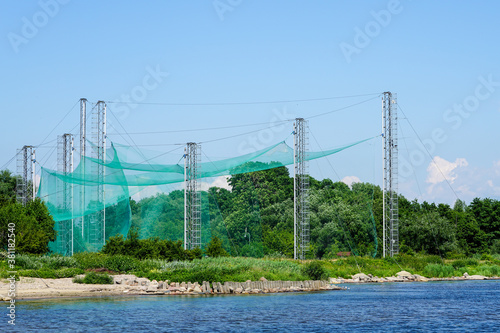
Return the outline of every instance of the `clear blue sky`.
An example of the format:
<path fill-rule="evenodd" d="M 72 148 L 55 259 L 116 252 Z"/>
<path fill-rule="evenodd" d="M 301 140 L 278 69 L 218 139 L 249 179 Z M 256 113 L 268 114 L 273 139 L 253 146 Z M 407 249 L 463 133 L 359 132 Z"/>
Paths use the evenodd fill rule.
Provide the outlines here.
<path fill-rule="evenodd" d="M 69 1 L 65 0 L 10 1 L 0 3 L 1 90 L 0 165 L 15 171 L 15 162 L 7 163 L 23 145 L 37 145 L 50 142 L 37 150 L 38 161 L 47 168 L 56 168 L 55 138 L 65 132 L 78 134 L 79 98 L 117 102 L 109 104 L 109 138 L 116 142 L 141 145 L 182 143 L 201 140 L 205 154 L 212 159 L 232 156 L 283 140 L 291 133 L 291 124 L 265 130 L 277 118 L 308 117 L 359 103 L 377 95 L 317 101 L 290 101 L 340 96 L 360 95 L 390 91 L 397 93 L 399 105 L 410 121 L 400 112 L 400 191 L 410 199 L 454 203 L 456 196 L 443 179 L 444 174 L 457 195 L 468 202 L 475 196 L 500 199 L 500 153 L 496 143 L 500 141 L 500 52 L 498 16 L 500 5 L 497 1 L 297 1 L 231 0 L 209 1 Z M 311 150 L 327 149 L 381 133 L 381 105 L 379 97 L 362 104 L 310 120 Z M 311 163 L 311 174 L 317 178 L 352 179 L 381 184 L 381 143 L 379 139 L 321 161 Z M 263 125 L 228 129 L 127 136 L 119 133 L 129 133 L 221 127 L 255 123 Z M 281 101 L 273 104 L 224 105 L 134 105 L 134 101 L 145 103 L 215 103 Z M 435 163 L 419 145 L 410 123 L 427 146 Z M 207 141 L 260 129 L 262 131 L 213 142 Z M 158 146 L 150 149 L 166 151 L 176 147 Z"/>

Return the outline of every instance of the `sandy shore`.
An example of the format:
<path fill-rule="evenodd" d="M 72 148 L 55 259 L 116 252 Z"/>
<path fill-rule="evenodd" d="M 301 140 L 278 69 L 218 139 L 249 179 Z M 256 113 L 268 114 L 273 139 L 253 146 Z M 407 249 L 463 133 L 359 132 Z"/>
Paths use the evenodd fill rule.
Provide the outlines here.
<path fill-rule="evenodd" d="M 95 284 L 83 284 L 73 283 L 72 278 L 48 279 L 22 277 L 16 283 L 14 300 L 25 299 L 76 297 L 115 296 L 138 295 L 194 295 L 227 294 L 244 294 L 267 293 L 324 290 L 333 290 L 344 289 L 333 285 L 326 281 L 306 281 L 302 282 L 278 281 L 258 281 L 239 283 L 229 282 L 222 284 L 214 283 L 212 288 L 208 283 L 203 285 L 187 283 L 177 283 L 150 281 L 144 278 L 138 278 L 133 275 L 114 275 L 114 284 L 99 285 Z M 3 279 L 0 283 L 0 300 L 10 301 L 9 292 L 10 282 Z"/>
<path fill-rule="evenodd" d="M 30 278 L 22 277 L 16 282 L 15 299 L 43 298 L 66 297 L 78 297 L 128 295 L 126 294 L 137 295 L 144 292 L 139 287 L 135 287 L 120 285 L 93 285 L 72 283 L 72 278 L 50 279 Z M 10 283 L 3 280 L 0 284 L 0 298 L 5 300 L 9 292 Z"/>
<path fill-rule="evenodd" d="M 175 283 L 167 281 L 152 281 L 132 275 L 114 275 L 114 284 L 105 285 L 73 283 L 72 278 L 46 279 L 22 277 L 16 283 L 14 300 L 26 299 L 76 297 L 115 296 L 138 295 L 199 295 L 222 294 L 243 294 L 289 292 L 323 290 L 334 290 L 345 289 L 336 284 L 355 283 L 417 282 L 438 281 L 454 281 L 500 279 L 496 277 L 486 277 L 478 275 L 468 275 L 467 273 L 460 277 L 444 278 L 428 278 L 403 271 L 392 277 L 379 278 L 361 273 L 354 275 L 351 279 L 331 278 L 327 281 L 268 281 L 263 278 L 259 281 L 248 281 L 243 283 L 227 282 L 223 284 L 217 283 L 207 284 Z M 11 286 L 9 280 L 1 280 L 0 285 L 0 300 L 10 301 L 9 290 Z"/>

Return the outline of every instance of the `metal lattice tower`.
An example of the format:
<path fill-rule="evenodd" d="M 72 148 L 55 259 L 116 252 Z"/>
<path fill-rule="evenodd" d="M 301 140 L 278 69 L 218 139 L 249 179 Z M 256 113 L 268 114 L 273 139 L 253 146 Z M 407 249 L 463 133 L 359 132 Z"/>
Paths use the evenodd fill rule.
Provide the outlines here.
<path fill-rule="evenodd" d="M 35 170 L 36 172 L 35 163 L 35 149 L 33 146 L 29 146 L 25 145 L 25 146 L 17 151 L 17 173 L 19 176 L 16 181 L 16 195 L 17 201 L 25 205 L 30 201 L 35 199 L 36 194 L 35 183 Z"/>
<path fill-rule="evenodd" d="M 85 156 L 86 150 L 86 107 L 87 99 L 81 97 L 80 102 L 80 155 L 81 157 Z"/>
<path fill-rule="evenodd" d="M 383 175 L 383 245 L 383 256 L 389 255 L 391 257 L 399 253 L 399 227 L 398 204 L 398 150 L 397 105 L 396 96 L 389 92 L 384 92 L 382 101 L 383 111 L 383 144 L 384 158 L 383 162 L 384 166 Z"/>
<path fill-rule="evenodd" d="M 73 173 L 73 165 L 74 161 L 73 156 L 74 146 L 74 138 L 72 134 L 64 134 L 58 137 L 58 171 L 67 174 Z M 66 255 L 73 255 L 73 234 L 74 230 L 73 219 L 62 221 L 57 222 L 58 236 L 56 241 L 61 254 Z M 61 204 L 60 210 L 73 212 L 73 201 L 74 195 L 73 190 L 73 184 L 65 182 L 59 182 L 61 188 L 58 189 L 57 193 L 61 198 L 59 201 Z"/>
<path fill-rule="evenodd" d="M 197 247 L 201 248 L 201 197 L 198 179 L 200 175 L 201 145 L 191 142 L 186 145 L 184 157 L 185 166 L 184 167 L 184 182 L 185 186 L 184 197 L 184 249 L 193 249 Z"/>
<path fill-rule="evenodd" d="M 84 158 L 86 154 L 86 109 L 87 99 L 81 97 L 80 102 L 80 167 L 82 171 L 82 175 L 85 176 L 85 160 Z M 83 212 L 86 210 L 85 191 L 85 185 L 80 185 L 80 211 Z M 85 233 L 86 217 L 82 216 L 80 219 L 80 223 L 82 235 L 82 239 L 85 239 Z M 85 179 L 83 179 L 83 183 L 85 184 Z"/>
<path fill-rule="evenodd" d="M 94 163 L 92 173 L 94 178 L 96 176 L 97 184 L 95 187 L 95 193 L 93 201 L 94 209 L 99 211 L 89 216 L 88 229 L 88 242 L 90 247 L 89 251 L 98 251 L 105 244 L 105 188 L 104 184 L 105 170 L 104 165 L 100 163 Z M 100 161 L 105 162 L 106 158 L 106 105 L 104 101 L 98 101 L 96 106 L 94 109 L 92 125 L 93 141 L 95 145 L 92 150 L 92 156 Z"/>
<path fill-rule="evenodd" d="M 305 259 L 309 247 L 310 235 L 309 212 L 308 198 L 309 180 L 308 164 L 307 160 L 308 140 L 308 122 L 302 118 L 297 118 L 294 127 L 294 214 L 294 259 Z"/>

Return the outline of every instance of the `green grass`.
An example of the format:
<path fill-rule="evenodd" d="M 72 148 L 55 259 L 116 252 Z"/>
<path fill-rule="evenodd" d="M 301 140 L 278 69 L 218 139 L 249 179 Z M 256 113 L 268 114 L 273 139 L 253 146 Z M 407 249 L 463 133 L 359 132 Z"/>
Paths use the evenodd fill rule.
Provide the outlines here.
<path fill-rule="evenodd" d="M 55 270 L 51 269 L 43 268 L 44 269 L 34 270 L 35 269 L 19 270 L 18 272 L 20 276 L 28 277 L 41 278 L 70 278 L 80 274 L 84 274 L 84 270 L 79 268 L 63 268 Z"/>
<path fill-rule="evenodd" d="M 18 255 L 16 259 L 16 269 L 19 276 L 51 278 L 74 277 L 87 271 L 97 269 L 106 269 L 112 272 L 121 273 L 132 273 L 140 277 L 159 280 L 168 280 L 178 282 L 201 282 L 205 281 L 214 282 L 257 280 L 263 276 L 268 280 L 286 280 L 297 281 L 311 279 L 319 277 L 339 277 L 348 278 L 360 272 L 380 277 L 394 276 L 398 271 L 405 270 L 413 274 L 418 274 L 428 277 L 444 277 L 461 276 L 466 272 L 471 275 L 500 276 L 500 261 L 498 256 L 486 256 L 443 261 L 439 256 L 410 255 L 399 255 L 394 258 L 376 259 L 365 257 L 351 257 L 334 260 L 308 261 L 302 262 L 284 258 L 264 258 L 226 257 L 197 259 L 190 261 L 171 261 L 156 259 L 140 260 L 136 258 L 122 255 L 107 255 L 99 253 L 77 253 L 73 257 L 51 256 L 40 256 Z M 0 278 L 8 278 L 6 261 L 2 260 L 0 264 Z"/>
<path fill-rule="evenodd" d="M 91 284 L 113 284 L 113 277 L 112 277 L 107 274 L 103 274 L 99 273 L 90 272 L 86 274 L 84 278 L 74 278 L 73 281 L 74 283 Z"/>
<path fill-rule="evenodd" d="M 43 268 L 55 270 L 65 267 L 66 268 L 75 267 L 79 266 L 77 260 L 73 257 L 68 257 L 56 255 L 48 256 L 17 255 L 15 259 L 17 267 L 21 269 L 41 269 Z"/>
<path fill-rule="evenodd" d="M 154 269 L 148 272 L 134 272 L 139 276 L 159 280 L 201 282 L 205 281 L 214 282 L 223 282 L 228 281 L 243 282 L 247 280 L 258 280 L 261 276 L 269 280 L 305 280 L 309 278 L 303 274 L 301 270 L 302 265 L 291 260 L 283 259 L 263 259 L 236 257 L 220 257 L 218 258 L 209 258 L 199 259 L 187 262 L 172 262 L 164 263 L 160 269 Z"/>

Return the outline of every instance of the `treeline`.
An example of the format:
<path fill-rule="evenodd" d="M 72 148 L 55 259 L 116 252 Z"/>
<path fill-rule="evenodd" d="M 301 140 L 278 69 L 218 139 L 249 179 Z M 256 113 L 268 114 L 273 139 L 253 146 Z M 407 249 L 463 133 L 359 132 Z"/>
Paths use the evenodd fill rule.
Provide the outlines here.
<path fill-rule="evenodd" d="M 165 259 L 169 261 L 180 261 L 197 259 L 201 259 L 203 253 L 199 247 L 192 250 L 185 250 L 181 241 L 163 240 L 157 237 L 153 238 L 139 239 L 138 231 L 134 228 L 129 231 L 126 239 L 121 235 L 111 236 L 106 242 L 100 252 L 110 255 L 124 255 L 140 259 Z"/>
<path fill-rule="evenodd" d="M 232 190 L 213 187 L 202 193 L 202 243 L 206 244 L 213 235 L 222 240 L 224 248 L 234 256 L 246 256 L 261 257 L 265 255 L 293 257 L 293 180 L 285 166 L 273 169 L 231 176 L 228 181 Z M 500 253 L 500 204 L 498 200 L 476 198 L 468 205 L 459 200 L 453 206 L 423 202 L 410 201 L 400 194 L 399 199 L 399 228 L 400 252 L 408 254 L 420 253 L 452 257 L 488 253 Z M 382 192 L 380 187 L 367 183 L 355 183 L 350 187 L 344 183 L 327 180 L 318 181 L 311 177 L 309 196 L 310 220 L 310 258 L 333 258 L 339 252 L 350 252 L 356 255 L 382 256 Z M 179 190 L 144 199 L 138 202 L 131 200 L 132 214 L 132 226 L 139 228 L 142 237 L 158 236 L 167 239 L 183 239 L 183 192 Z"/>
<path fill-rule="evenodd" d="M 207 244 L 216 237 L 221 246 L 233 256 L 261 257 L 266 255 L 293 257 L 293 180 L 285 166 L 273 169 L 230 176 L 228 180 L 232 190 L 213 187 L 201 193 L 201 243 L 206 245 L 201 250 L 207 250 Z M 401 252 L 408 254 L 420 253 L 453 257 L 500 253 L 500 201 L 488 198 L 482 199 L 476 198 L 468 205 L 459 200 L 453 205 L 411 201 L 399 195 L 399 235 Z M 319 181 L 311 177 L 309 196 L 310 222 L 310 249 L 309 254 L 311 258 L 334 258 L 338 252 L 350 252 L 356 255 L 380 257 L 382 250 L 382 192 L 380 187 L 367 183 L 355 183 L 350 187 L 341 182 L 333 182 L 328 179 Z M 160 194 L 138 201 L 130 200 L 131 222 L 132 233 L 128 237 L 116 236 L 109 240 L 103 251 L 110 254 L 114 252 L 139 258 L 197 258 L 201 252 L 190 254 L 181 252 L 183 235 L 184 197 L 182 189 L 165 194 Z M 9 223 L 16 223 L 16 250 L 20 252 L 42 254 L 49 253 L 49 243 L 55 240 L 54 222 L 44 204 L 38 199 L 24 207 L 15 202 L 15 188 L 16 178 L 7 171 L 1 171 L 0 176 L 0 245 L 3 250 L 7 249 Z M 123 222 L 121 210 L 128 212 L 128 207 L 113 207 L 106 208 L 107 234 L 115 234 L 119 224 Z M 113 216 L 118 216 L 116 224 L 113 228 Z"/>
<path fill-rule="evenodd" d="M 54 229 L 54 222 L 45 205 L 40 199 L 28 202 L 26 206 L 16 202 L 16 179 L 7 169 L 0 172 L 0 248 L 5 251 L 9 250 L 9 235 L 14 231 L 15 237 L 10 240 L 11 244 L 15 244 L 15 246 L 10 248 L 21 253 L 44 254 L 49 252 L 49 242 L 56 240 L 56 233 Z"/>

